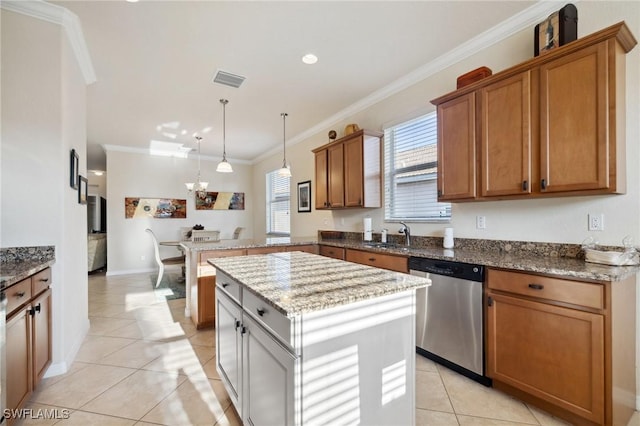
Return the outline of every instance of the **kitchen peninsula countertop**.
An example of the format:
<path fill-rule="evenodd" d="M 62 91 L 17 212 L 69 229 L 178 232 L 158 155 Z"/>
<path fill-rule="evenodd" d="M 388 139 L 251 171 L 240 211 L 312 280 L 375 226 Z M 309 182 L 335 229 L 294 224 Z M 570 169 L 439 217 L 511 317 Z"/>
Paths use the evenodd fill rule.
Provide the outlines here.
<path fill-rule="evenodd" d="M 0 288 L 6 288 L 54 264 L 55 262 L 55 251 L 54 246 L 40 246 L 36 247 L 20 247 L 4 248 L 0 249 Z"/>
<path fill-rule="evenodd" d="M 250 290 L 283 314 L 292 317 L 303 313 L 312 312 L 386 295 L 419 288 L 430 285 L 430 279 L 423 278 L 302 252 L 284 252 L 264 255 L 255 255 L 208 259 L 209 263 L 239 281 L 246 289 Z"/>
<path fill-rule="evenodd" d="M 184 248 L 191 251 L 221 250 L 228 249 L 240 249 L 275 246 L 289 246 L 315 244 L 319 243 L 317 237 L 267 237 L 265 238 L 243 239 L 225 239 L 215 242 L 201 242 L 181 241 L 180 245 Z"/>
<path fill-rule="evenodd" d="M 323 239 L 320 244 L 332 246 L 411 256 L 476 264 L 497 268 L 554 275 L 559 277 L 574 278 L 582 280 L 605 281 L 621 281 L 639 272 L 640 266 L 613 266 L 591 263 L 574 257 L 552 256 L 546 256 L 535 253 L 528 254 L 521 251 L 514 253 L 508 253 L 503 251 L 486 249 L 482 247 L 458 249 L 444 249 L 436 246 L 426 247 L 407 247 L 400 245 L 391 245 L 387 247 L 376 247 L 376 242 L 367 242 L 348 240 L 327 240 Z"/>

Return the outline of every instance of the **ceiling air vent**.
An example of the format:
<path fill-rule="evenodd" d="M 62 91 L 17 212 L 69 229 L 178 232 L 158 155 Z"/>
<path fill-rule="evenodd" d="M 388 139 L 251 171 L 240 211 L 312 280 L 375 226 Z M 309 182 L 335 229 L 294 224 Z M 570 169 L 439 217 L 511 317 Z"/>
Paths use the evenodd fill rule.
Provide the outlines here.
<path fill-rule="evenodd" d="M 227 72 L 218 69 L 214 77 L 213 82 L 237 88 L 242 84 L 245 79 L 245 77 Z"/>

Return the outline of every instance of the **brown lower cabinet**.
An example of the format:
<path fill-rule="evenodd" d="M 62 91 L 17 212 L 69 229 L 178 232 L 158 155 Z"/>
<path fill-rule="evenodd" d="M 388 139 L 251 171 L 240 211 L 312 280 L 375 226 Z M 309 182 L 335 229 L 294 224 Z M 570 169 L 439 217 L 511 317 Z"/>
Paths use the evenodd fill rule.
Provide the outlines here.
<path fill-rule="evenodd" d="M 345 260 L 352 262 L 394 271 L 399 272 L 408 273 L 408 257 L 400 255 L 383 254 L 375 252 L 351 249 L 346 249 Z"/>
<path fill-rule="evenodd" d="M 626 425 L 633 412 L 635 404 L 635 277 L 619 282 L 583 282 L 510 271 L 488 269 L 486 303 L 487 333 L 487 375 L 492 378 L 494 387 L 534 404 L 574 424 L 597 425 Z"/>
<path fill-rule="evenodd" d="M 7 409 L 14 410 L 21 408 L 41 380 L 51 362 L 51 291 L 49 287 L 51 280 L 51 272 L 48 268 L 6 289 L 10 307 L 7 313 L 6 340 L 7 396 Z M 7 425 L 13 424 L 15 419 L 9 418 Z"/>
<path fill-rule="evenodd" d="M 215 268 L 206 261 L 209 259 L 223 257 L 251 255 L 295 251 L 300 251 L 317 254 L 318 250 L 318 246 L 314 244 L 303 245 L 259 247 L 244 249 L 232 249 L 210 250 L 199 252 L 198 256 L 197 273 L 197 282 L 191 286 L 191 319 L 198 329 L 213 327 L 215 324 L 215 291 L 216 283 Z"/>

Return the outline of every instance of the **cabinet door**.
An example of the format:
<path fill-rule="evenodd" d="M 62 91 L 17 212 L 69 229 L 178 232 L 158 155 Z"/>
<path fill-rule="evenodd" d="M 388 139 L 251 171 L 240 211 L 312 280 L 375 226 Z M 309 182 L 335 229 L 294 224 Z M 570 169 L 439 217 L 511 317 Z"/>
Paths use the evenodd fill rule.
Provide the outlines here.
<path fill-rule="evenodd" d="M 295 373 L 298 363 L 297 359 L 270 335 L 255 321 L 244 313 L 243 324 L 245 328 L 243 336 L 243 386 L 242 415 L 244 424 L 255 425 L 279 425 L 283 426 L 301 424 L 295 417 L 296 409 L 295 380 Z"/>
<path fill-rule="evenodd" d="M 472 92 L 439 105 L 437 109 L 438 125 L 438 167 L 437 171 L 438 199 L 442 201 L 475 198 L 476 194 L 476 160 L 475 103 L 475 93 Z"/>
<path fill-rule="evenodd" d="M 360 136 L 344 142 L 344 183 L 345 187 L 344 194 L 345 200 L 344 205 L 347 207 L 362 207 L 364 202 L 364 193 L 363 178 L 364 174 L 363 153 L 363 137 Z"/>
<path fill-rule="evenodd" d="M 489 293 L 490 301 L 487 311 L 488 337 L 487 358 L 487 373 L 489 377 L 519 389 L 561 407 L 595 423 L 604 424 L 604 317 L 600 315 L 498 294 Z"/>
<path fill-rule="evenodd" d="M 226 296 L 223 291 L 219 290 L 216 299 L 216 364 L 217 370 L 221 378 L 227 385 L 227 389 L 231 400 L 240 413 L 241 410 L 240 406 L 241 364 L 241 337 L 240 330 L 242 318 L 242 312 L 240 307 Z"/>
<path fill-rule="evenodd" d="M 531 99 L 530 88 L 530 72 L 526 71 L 510 78 L 488 85 L 480 90 L 481 144 L 481 172 L 480 183 L 482 196 L 495 196 L 531 193 L 531 135 L 530 112 Z"/>
<path fill-rule="evenodd" d="M 51 290 L 49 289 L 32 302 L 32 337 L 33 359 L 33 384 L 34 388 L 42 378 L 46 370 L 51 363 Z"/>
<path fill-rule="evenodd" d="M 322 150 L 315 153 L 315 177 L 316 181 L 315 196 L 315 206 L 316 210 L 321 209 L 326 209 L 328 205 L 328 154 L 327 150 Z"/>
<path fill-rule="evenodd" d="M 33 388 L 32 372 L 31 325 L 30 307 L 26 307 L 16 312 L 13 316 L 8 319 L 6 326 L 6 359 L 7 409 L 16 409 L 21 406 L 29 397 Z"/>
<path fill-rule="evenodd" d="M 344 207 L 344 163 L 343 144 L 336 144 L 338 145 L 331 146 L 327 149 L 328 157 L 328 207 L 333 208 L 339 208 Z"/>
<path fill-rule="evenodd" d="M 540 117 L 541 191 L 546 192 L 556 192 L 608 188 L 609 182 L 608 155 L 613 154 L 608 152 L 609 139 L 608 114 L 616 111 L 609 111 L 607 79 L 607 42 L 592 46 L 542 65 L 540 69 Z"/>

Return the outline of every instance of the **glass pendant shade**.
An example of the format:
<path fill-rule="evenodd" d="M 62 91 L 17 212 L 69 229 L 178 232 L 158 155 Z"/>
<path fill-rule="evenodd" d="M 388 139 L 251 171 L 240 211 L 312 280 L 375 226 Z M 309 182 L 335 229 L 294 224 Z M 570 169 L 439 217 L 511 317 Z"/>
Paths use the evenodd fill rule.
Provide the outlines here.
<path fill-rule="evenodd" d="M 233 170 L 231 165 L 224 157 L 223 159 L 217 166 L 216 171 L 218 172 L 225 173 L 229 173 L 233 172 Z"/>

